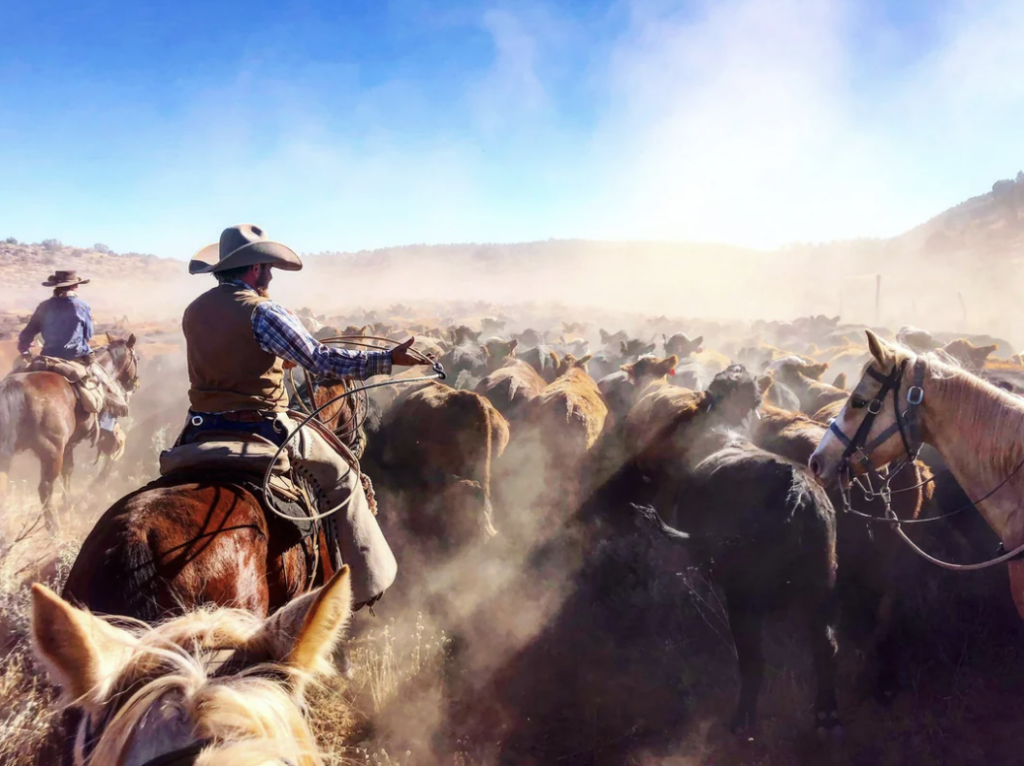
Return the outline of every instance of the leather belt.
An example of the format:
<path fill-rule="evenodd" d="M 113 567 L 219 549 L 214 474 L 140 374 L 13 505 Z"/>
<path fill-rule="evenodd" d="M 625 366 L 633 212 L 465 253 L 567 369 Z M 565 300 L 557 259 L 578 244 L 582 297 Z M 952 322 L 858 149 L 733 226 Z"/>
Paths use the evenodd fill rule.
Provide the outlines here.
<path fill-rule="evenodd" d="M 240 411 L 233 411 L 218 413 L 218 417 L 232 422 L 253 423 L 257 423 L 267 421 L 273 419 L 274 415 L 264 411 L 252 410 L 244 410 Z"/>

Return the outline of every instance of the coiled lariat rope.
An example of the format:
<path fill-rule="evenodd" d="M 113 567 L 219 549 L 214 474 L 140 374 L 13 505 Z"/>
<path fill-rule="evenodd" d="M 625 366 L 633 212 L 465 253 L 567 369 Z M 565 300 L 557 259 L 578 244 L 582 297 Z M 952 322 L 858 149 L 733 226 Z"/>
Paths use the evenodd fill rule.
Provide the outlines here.
<path fill-rule="evenodd" d="M 433 374 L 408 378 L 391 379 L 348 389 L 310 410 L 307 415 L 294 429 L 290 430 L 270 460 L 262 481 L 262 490 L 268 506 L 274 514 L 285 520 L 303 522 L 318 521 L 331 516 L 349 505 L 352 499 L 352 494 L 337 506 L 328 510 L 308 516 L 295 516 L 286 513 L 277 508 L 273 499 L 270 483 L 274 466 L 290 441 L 325 409 L 341 399 L 386 386 L 426 381 L 445 380 L 446 375 L 441 364 L 417 349 L 411 347 L 407 350 L 413 355 L 421 358 L 424 365 L 430 366 L 433 370 Z M 344 451 L 344 456 L 351 469 L 356 472 L 357 482 L 361 482 L 362 474 L 359 460 L 345 444 L 338 439 L 337 445 Z M 353 338 L 380 340 L 393 344 L 393 340 L 368 336 L 338 336 L 326 338 L 320 341 L 325 343 L 338 341 L 367 346 L 371 345 Z M 378 346 L 370 346 L 379 350 L 392 350 L 383 349 Z"/>

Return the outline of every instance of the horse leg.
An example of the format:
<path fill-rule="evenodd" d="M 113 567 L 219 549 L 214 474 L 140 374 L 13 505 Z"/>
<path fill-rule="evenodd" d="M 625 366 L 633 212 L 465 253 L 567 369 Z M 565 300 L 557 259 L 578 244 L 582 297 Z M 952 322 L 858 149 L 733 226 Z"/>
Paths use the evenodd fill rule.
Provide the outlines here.
<path fill-rule="evenodd" d="M 746 729 L 752 729 L 755 723 L 757 702 L 764 672 L 764 661 L 762 647 L 762 615 L 759 609 L 746 600 L 727 593 L 727 601 L 729 621 L 738 659 L 740 679 L 740 692 L 737 708 L 730 724 L 730 730 L 734 733 Z"/>
<path fill-rule="evenodd" d="M 817 685 L 815 708 L 816 725 L 819 731 L 831 732 L 840 730 L 836 691 L 837 657 L 838 648 L 835 636 L 835 603 L 830 591 L 821 598 L 813 600 L 807 608 L 806 616 Z"/>
<path fill-rule="evenodd" d="M 69 498 L 71 490 L 71 477 L 74 470 L 74 444 L 70 443 L 64 449 L 61 475 L 62 493 L 65 511 L 69 504 Z"/>
<path fill-rule="evenodd" d="M 40 500 L 42 504 L 44 519 L 48 530 L 52 533 L 57 533 L 57 525 L 52 506 L 52 499 L 54 484 L 63 472 L 63 451 L 40 452 L 41 470 L 40 483 L 38 489 Z"/>

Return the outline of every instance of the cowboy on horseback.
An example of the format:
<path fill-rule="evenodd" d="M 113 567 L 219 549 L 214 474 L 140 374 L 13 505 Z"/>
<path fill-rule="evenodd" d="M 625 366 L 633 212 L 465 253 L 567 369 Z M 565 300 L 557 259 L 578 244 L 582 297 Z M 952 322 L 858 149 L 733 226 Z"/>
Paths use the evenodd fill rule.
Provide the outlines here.
<path fill-rule="evenodd" d="M 298 424 L 287 415 L 289 399 L 284 377 L 285 362 L 324 377 L 365 379 L 373 375 L 390 374 L 394 365 L 413 365 L 421 363 L 409 354 L 412 338 L 391 351 L 360 352 L 324 346 L 309 333 L 298 316 L 267 297 L 273 268 L 296 272 L 303 267 L 299 256 L 285 245 L 269 240 L 262 228 L 246 223 L 224 229 L 219 242 L 200 250 L 189 263 L 190 274 L 212 274 L 219 283 L 193 301 L 185 310 L 183 321 L 190 386 L 189 420 L 178 443 L 187 444 L 202 438 L 203 431 L 252 433 L 279 445 Z M 398 566 L 373 514 L 356 472 L 324 435 L 310 426 L 288 444 L 288 457 L 301 473 L 312 480 L 322 503 L 329 508 L 340 508 L 328 523 L 334 523 L 344 562 L 352 567 L 354 604 L 374 603 L 393 582 Z"/>
<path fill-rule="evenodd" d="M 79 297 L 75 288 L 81 285 L 88 284 L 91 280 L 79 278 L 74 270 L 58 270 L 41 285 L 54 288 L 52 297 L 38 305 L 26 327 L 19 335 L 18 350 L 23 356 L 29 354 L 29 350 L 37 335 L 42 334 L 43 340 L 42 355 L 67 360 L 87 359 L 91 353 L 89 342 L 94 334 L 89 304 Z"/>
<path fill-rule="evenodd" d="M 116 417 L 128 414 L 127 397 L 138 387 L 138 358 L 134 349 L 136 338 L 113 340 L 105 346 L 94 349 L 88 344 L 94 334 L 89 305 L 77 296 L 75 288 L 90 281 L 69 270 L 57 270 L 42 286 L 55 288 L 53 297 L 40 304 L 19 337 L 18 349 L 22 356 L 15 368 L 0 383 L 0 507 L 5 494 L 7 474 L 14 455 L 22 451 L 34 451 L 41 463 L 39 494 L 47 527 L 52 531 L 58 529 L 51 502 L 58 479 L 66 499 L 74 466 L 74 447 L 90 437 L 95 444 L 102 431 L 114 432 Z M 42 354 L 32 358 L 29 350 L 39 333 L 43 336 Z"/>

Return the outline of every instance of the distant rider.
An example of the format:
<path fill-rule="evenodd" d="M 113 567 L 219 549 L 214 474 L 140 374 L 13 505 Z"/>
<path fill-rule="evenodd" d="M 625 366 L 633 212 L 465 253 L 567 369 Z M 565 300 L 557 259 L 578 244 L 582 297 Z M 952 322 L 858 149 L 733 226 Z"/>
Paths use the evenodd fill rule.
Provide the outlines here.
<path fill-rule="evenodd" d="M 43 340 L 42 355 L 71 361 L 79 360 L 86 365 L 91 351 L 89 342 L 93 335 L 93 327 L 89 305 L 79 297 L 75 288 L 80 285 L 88 284 L 91 280 L 79 278 L 74 270 L 58 270 L 41 285 L 54 288 L 53 297 L 39 304 L 26 327 L 19 336 L 18 352 L 26 356 L 37 335 L 42 334 Z"/>
<path fill-rule="evenodd" d="M 256 433 L 279 445 L 296 424 L 286 415 L 289 400 L 284 381 L 283 359 L 322 377 L 364 379 L 377 374 L 391 374 L 392 366 L 420 364 L 408 353 L 412 338 L 391 351 L 354 351 L 329 347 L 315 340 L 296 315 L 270 299 L 267 294 L 273 267 L 294 272 L 303 268 L 299 256 L 287 246 L 269 240 L 261 227 L 243 223 L 224 230 L 218 243 L 200 250 L 189 263 L 189 273 L 213 274 L 219 283 L 193 301 L 185 310 L 183 321 L 190 385 L 190 413 L 180 441 L 187 444 L 199 438 L 204 430 Z M 370 509 L 361 483 L 343 456 L 316 430 L 309 426 L 289 442 L 288 453 L 291 461 L 313 478 L 326 507 L 334 507 L 351 498 L 346 507 L 334 515 L 343 561 L 352 566 L 354 604 L 375 602 L 392 583 L 397 573 L 396 561 Z"/>

